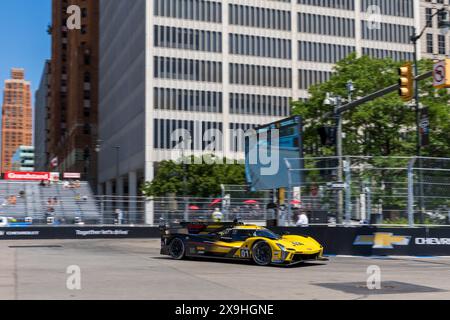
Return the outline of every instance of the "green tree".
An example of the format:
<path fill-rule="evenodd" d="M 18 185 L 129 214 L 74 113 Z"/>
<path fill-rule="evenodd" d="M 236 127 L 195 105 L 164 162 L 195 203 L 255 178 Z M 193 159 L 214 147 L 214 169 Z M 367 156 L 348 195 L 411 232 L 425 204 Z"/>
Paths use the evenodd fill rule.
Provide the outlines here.
<path fill-rule="evenodd" d="M 406 162 L 388 157 L 392 156 L 412 156 L 416 154 L 416 119 L 415 106 L 410 103 L 404 103 L 396 92 L 362 105 L 347 112 L 343 116 L 343 131 L 345 135 L 343 142 L 343 154 L 357 156 L 376 156 L 367 162 L 377 167 L 407 167 Z M 397 83 L 399 79 L 398 69 L 403 63 L 394 61 L 390 59 L 374 59 L 367 56 L 358 57 L 354 54 L 337 63 L 333 75 L 329 81 L 313 86 L 309 89 L 310 99 L 304 102 L 293 102 L 293 113 L 303 117 L 305 125 L 304 141 L 305 147 L 305 156 L 331 156 L 335 154 L 335 146 L 325 147 L 321 146 L 318 131 L 320 127 L 326 125 L 335 126 L 335 119 L 331 118 L 326 119 L 324 115 L 333 111 L 334 107 L 324 105 L 324 101 L 328 92 L 346 98 L 348 93 L 346 87 L 347 81 L 352 80 L 356 91 L 352 94 L 354 98 L 362 97 Z M 433 157 L 448 157 L 450 153 L 450 108 L 448 103 L 450 99 L 447 89 L 438 90 L 433 87 L 431 77 L 420 82 L 421 104 L 429 109 L 430 125 L 430 145 L 422 149 L 422 155 Z M 405 207 L 404 196 L 397 196 L 399 186 L 404 186 L 406 179 L 404 171 L 400 172 L 389 170 L 376 170 L 367 172 L 372 182 L 379 186 L 385 181 L 389 182 L 382 193 L 373 197 L 373 203 L 377 203 L 381 195 L 385 205 L 393 209 Z M 433 62 L 429 60 L 419 61 L 419 74 L 432 70 Z M 308 179 L 327 179 L 309 173 Z M 357 182 L 354 186 L 354 193 L 359 192 L 360 186 Z M 359 179 L 363 180 L 367 178 L 363 173 Z M 359 178 L 355 176 L 351 179 L 355 183 Z M 355 164 L 355 158 L 351 162 Z"/>
<path fill-rule="evenodd" d="M 194 157 L 190 157 L 190 161 L 186 161 L 192 164 L 184 164 L 171 161 L 164 161 L 158 164 L 155 178 L 152 182 L 148 182 L 143 185 L 142 190 L 143 194 L 147 196 L 165 196 L 171 193 L 181 196 L 186 192 L 187 195 L 197 197 L 213 197 L 221 194 L 221 184 L 242 185 L 246 184 L 245 177 L 245 169 L 243 165 L 239 164 L 226 164 L 229 162 L 225 158 L 220 161 L 203 161 L 202 164 L 195 164 L 200 162 Z M 183 179 L 186 178 L 186 187 Z"/>
<path fill-rule="evenodd" d="M 345 113 L 343 129 L 346 136 L 343 142 L 344 154 L 353 155 L 407 156 L 414 155 L 416 150 L 416 120 L 414 106 L 404 103 L 399 97 L 397 93 L 393 93 L 367 103 Z M 320 139 L 317 132 L 318 128 L 324 125 L 334 125 L 334 118 L 325 119 L 323 115 L 333 111 L 333 107 L 324 105 L 327 92 L 347 97 L 346 84 L 349 80 L 353 81 L 355 88 L 354 97 L 362 97 L 398 82 L 398 69 L 402 63 L 396 62 L 391 59 L 374 59 L 367 56 L 357 57 L 353 54 L 336 64 L 334 74 L 329 81 L 313 86 L 309 90 L 311 98 L 304 102 L 293 102 L 293 113 L 303 116 L 305 124 L 305 140 L 306 152 L 308 156 L 333 155 L 335 151 L 334 147 L 320 147 Z M 425 156 L 448 156 L 450 152 L 450 109 L 448 102 L 450 97 L 447 90 L 434 90 L 431 78 L 421 82 L 421 101 L 423 105 L 429 108 L 431 132 L 430 139 L 430 145 L 423 150 Z M 432 61 L 425 60 L 419 63 L 420 73 L 432 70 Z"/>

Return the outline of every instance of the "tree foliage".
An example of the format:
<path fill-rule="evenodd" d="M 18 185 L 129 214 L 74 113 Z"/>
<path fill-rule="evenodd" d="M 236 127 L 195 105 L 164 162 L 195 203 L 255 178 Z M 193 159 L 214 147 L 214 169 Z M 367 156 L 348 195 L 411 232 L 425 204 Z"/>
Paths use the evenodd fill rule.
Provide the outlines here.
<path fill-rule="evenodd" d="M 416 155 L 416 119 L 414 106 L 403 102 L 395 92 L 362 105 L 344 114 L 344 121 L 343 130 L 345 137 L 343 144 L 344 154 L 353 155 L 406 156 Z M 320 139 L 317 132 L 318 128 L 324 125 L 334 125 L 334 118 L 323 119 L 325 114 L 333 111 L 333 107 L 324 105 L 327 92 L 347 97 L 346 83 L 352 79 L 356 90 L 353 94 L 354 98 L 362 97 L 399 82 L 398 69 L 402 64 L 391 59 L 374 59 L 367 56 L 357 57 L 353 54 L 336 64 L 334 76 L 328 81 L 311 87 L 309 91 L 311 98 L 304 102 L 293 102 L 293 113 L 304 117 L 305 125 L 305 140 L 306 152 L 308 156 L 334 155 L 334 147 L 320 147 Z M 443 157 L 450 155 L 450 108 L 448 102 L 450 97 L 447 90 L 437 90 L 433 88 L 431 78 L 420 82 L 421 104 L 429 108 L 431 133 L 429 146 L 422 150 L 425 156 Z M 433 62 L 429 60 L 424 60 L 419 63 L 420 73 L 431 70 Z"/>
<path fill-rule="evenodd" d="M 213 197 L 221 194 L 221 184 L 240 185 L 245 185 L 245 169 L 243 165 L 239 164 L 228 164 L 227 158 L 220 161 L 203 161 L 202 164 L 194 164 L 201 163 L 199 159 L 192 156 L 187 162 L 192 164 L 184 164 L 180 162 L 168 161 L 164 161 L 158 164 L 155 179 L 151 182 L 146 182 L 142 188 L 143 194 L 147 196 L 164 196 L 173 193 L 179 196 L 186 195 L 197 197 Z M 186 178 L 186 184 L 183 182 Z"/>

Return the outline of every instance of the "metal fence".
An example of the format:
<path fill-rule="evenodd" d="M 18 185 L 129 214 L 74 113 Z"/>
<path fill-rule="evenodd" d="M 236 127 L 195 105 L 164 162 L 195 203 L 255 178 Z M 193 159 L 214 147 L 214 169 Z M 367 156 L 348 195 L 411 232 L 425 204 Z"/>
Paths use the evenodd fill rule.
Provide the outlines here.
<path fill-rule="evenodd" d="M 241 219 L 250 223 L 265 224 L 266 220 L 275 218 L 273 210 L 268 210 L 268 204 L 273 200 L 266 197 L 266 193 L 245 193 L 245 187 L 235 187 L 234 192 L 224 186 L 224 195 L 213 198 L 179 197 L 175 196 L 159 197 L 95 196 L 87 196 L 76 194 L 72 197 L 63 196 L 56 192 L 47 192 L 44 197 L 40 194 L 26 194 L 21 196 L 11 191 L 4 196 L 4 202 L 0 204 L 0 217 L 7 218 L 10 226 L 43 225 L 72 225 L 76 224 L 97 225 L 140 225 L 145 224 L 158 225 L 161 220 L 174 222 L 181 221 L 213 221 L 212 213 L 217 209 L 221 212 L 223 221 L 232 221 L 236 219 Z"/>
<path fill-rule="evenodd" d="M 288 189 L 289 199 L 300 200 L 302 204 L 300 209 L 307 212 L 313 223 L 377 224 L 402 225 L 450 225 L 450 158 L 382 157 L 364 157 L 348 156 L 341 159 L 335 157 L 307 158 L 303 159 L 305 164 L 304 169 L 289 169 L 289 181 L 296 181 L 292 175 L 300 175 L 301 185 L 290 184 Z M 296 207 L 289 200 L 289 216 L 295 216 Z M 343 180 L 339 181 L 339 170 L 342 170 Z M 298 161 L 298 159 L 286 159 L 288 166 L 291 161 Z"/>
<path fill-rule="evenodd" d="M 279 225 L 295 225 L 299 214 L 304 211 L 309 217 L 310 224 L 359 224 L 412 226 L 417 225 L 450 225 L 450 158 L 380 157 L 364 157 L 348 156 L 341 159 L 334 157 L 308 158 L 303 159 L 304 169 L 288 169 L 287 200 L 284 206 L 274 207 L 275 196 L 273 191 L 253 192 L 246 186 L 222 186 L 222 193 L 215 198 L 203 198 L 170 196 L 149 198 L 141 197 L 93 196 L 87 184 L 82 184 L 79 189 L 67 189 L 62 185 L 56 184 L 49 187 L 41 187 L 36 183 L 0 183 L 0 193 L 3 197 L 0 202 L 0 217 L 7 218 L 14 224 L 26 223 L 41 224 L 145 224 L 158 225 L 160 220 L 175 221 L 213 220 L 212 214 L 217 209 L 222 212 L 224 221 L 231 221 L 238 218 L 250 223 L 264 224 L 269 220 L 278 219 Z M 298 159 L 286 159 L 288 168 L 290 161 L 298 163 Z M 291 181 L 301 181 L 296 185 Z M 57 201 L 49 203 L 52 198 Z M 344 177 L 340 182 L 339 176 Z"/>
<path fill-rule="evenodd" d="M 97 197 L 98 207 L 100 208 L 102 219 L 101 223 L 108 224 L 152 224 L 157 225 L 161 220 L 174 222 L 185 221 L 213 221 L 213 213 L 216 209 L 221 212 L 223 221 L 232 221 L 236 219 L 241 219 L 251 223 L 265 224 L 267 220 L 276 218 L 274 211 L 268 208 L 268 204 L 274 201 L 269 197 L 267 192 L 259 193 L 254 193 L 247 190 L 245 186 L 222 186 L 223 193 L 220 197 L 214 198 L 182 197 L 175 196 L 159 197 L 137 197 L 133 198 L 127 197 L 103 196 Z"/>

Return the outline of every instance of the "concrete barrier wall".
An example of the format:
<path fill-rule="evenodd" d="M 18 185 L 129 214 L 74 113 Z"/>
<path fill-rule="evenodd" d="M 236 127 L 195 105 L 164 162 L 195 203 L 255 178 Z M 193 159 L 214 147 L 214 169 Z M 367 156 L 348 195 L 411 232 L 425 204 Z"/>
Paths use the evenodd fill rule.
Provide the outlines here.
<path fill-rule="evenodd" d="M 324 246 L 326 254 L 341 255 L 360 255 L 364 256 L 381 255 L 420 256 L 450 256 L 450 228 L 386 228 L 365 226 L 363 227 L 319 227 L 297 228 L 271 227 L 272 230 L 278 233 L 287 232 L 294 234 L 305 235 L 313 237 Z"/>
<path fill-rule="evenodd" d="M 22 227 L 0 228 L 0 240 L 27 240 L 40 239 L 44 240 L 57 239 L 106 239 L 129 238 L 160 238 L 159 228 L 145 227 L 117 226 L 92 227 L 88 226 L 71 227 L 43 227 Z"/>
<path fill-rule="evenodd" d="M 324 246 L 326 255 L 360 255 L 364 256 L 379 255 L 420 256 L 450 256 L 450 228 L 446 227 L 438 228 L 385 228 L 364 226 L 360 227 L 322 227 L 294 228 L 290 227 L 269 227 L 274 231 L 278 233 L 288 232 L 292 234 L 304 235 L 313 237 Z M 153 238 L 160 238 L 159 229 L 154 227 L 109 226 L 101 227 L 80 226 L 60 227 L 47 227 L 26 227 L 0 228 L 0 240 L 67 239 L 109 239 L 132 238 L 140 239 Z"/>

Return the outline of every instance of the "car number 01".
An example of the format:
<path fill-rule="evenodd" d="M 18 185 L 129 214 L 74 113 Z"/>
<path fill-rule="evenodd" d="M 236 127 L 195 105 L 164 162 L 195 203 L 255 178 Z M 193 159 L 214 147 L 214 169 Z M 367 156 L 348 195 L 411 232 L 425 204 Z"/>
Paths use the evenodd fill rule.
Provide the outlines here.
<path fill-rule="evenodd" d="M 250 251 L 247 249 L 241 249 L 240 254 L 242 259 L 243 258 L 250 258 Z"/>

